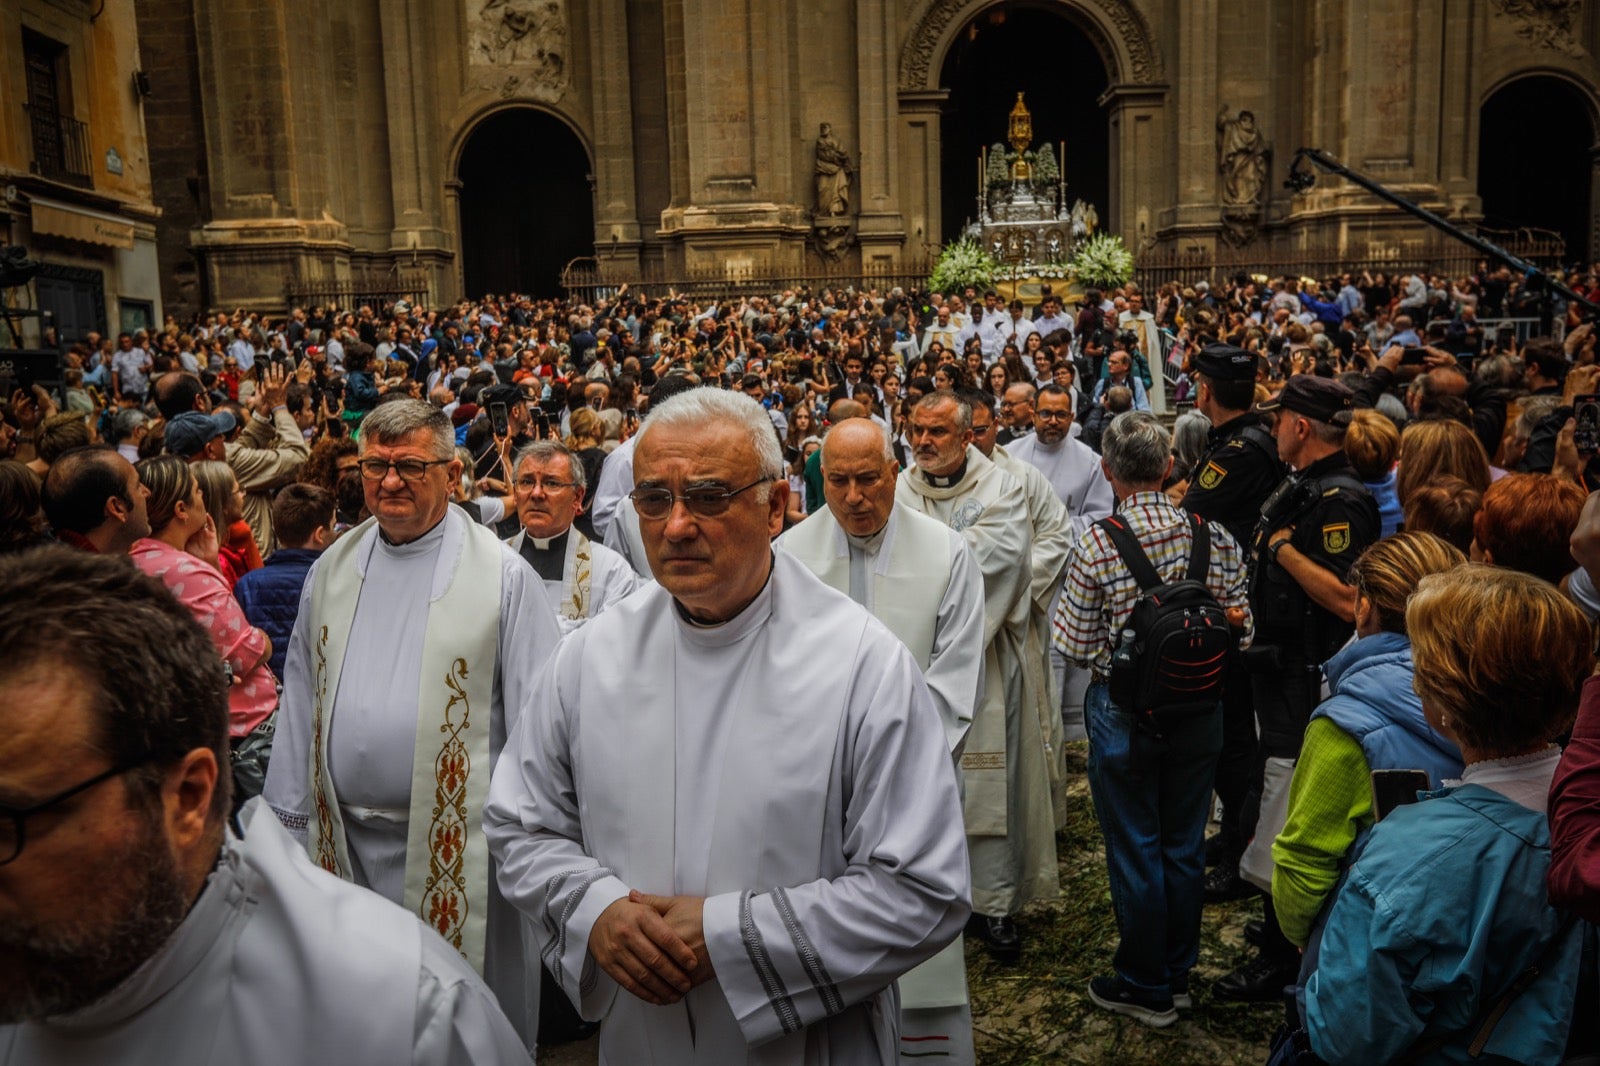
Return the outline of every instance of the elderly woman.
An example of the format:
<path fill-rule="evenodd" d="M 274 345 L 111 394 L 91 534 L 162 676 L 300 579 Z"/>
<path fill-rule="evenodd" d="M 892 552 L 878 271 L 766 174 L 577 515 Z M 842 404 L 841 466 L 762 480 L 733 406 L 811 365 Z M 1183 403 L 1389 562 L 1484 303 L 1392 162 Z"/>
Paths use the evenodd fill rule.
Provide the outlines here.
<path fill-rule="evenodd" d="M 1414 652 L 1414 687 L 1429 725 L 1458 744 L 1465 767 L 1460 779 L 1395 812 L 1376 826 L 1332 905 L 1324 930 L 1319 964 L 1306 983 L 1304 1017 L 1310 1050 L 1332 1065 L 1389 1062 L 1463 1063 L 1475 1039 L 1488 1060 L 1504 1057 L 1529 1066 L 1554 1066 L 1562 1060 L 1572 1010 L 1582 936 L 1551 907 L 1545 893 L 1551 847 L 1545 807 L 1560 752 L 1549 742 L 1572 721 L 1582 681 L 1593 670 L 1592 633 L 1583 614 L 1549 583 L 1518 572 L 1470 563 L 1423 579 L 1406 607 L 1406 622 Z"/>
<path fill-rule="evenodd" d="M 1331 695 L 1312 714 L 1290 787 L 1287 819 L 1273 846 L 1273 902 L 1282 932 L 1297 946 L 1306 947 L 1316 920 L 1334 891 L 1358 841 L 1373 825 L 1371 770 L 1416 769 L 1427 771 L 1431 788 L 1459 775 L 1463 765 L 1456 745 L 1429 726 L 1413 686 L 1414 664 L 1406 624 L 1406 603 L 1426 575 L 1448 572 L 1467 561 L 1461 551 L 1430 533 L 1404 532 L 1370 546 L 1352 565 L 1346 579 L 1355 596 L 1356 639 L 1338 652 L 1324 667 Z"/>

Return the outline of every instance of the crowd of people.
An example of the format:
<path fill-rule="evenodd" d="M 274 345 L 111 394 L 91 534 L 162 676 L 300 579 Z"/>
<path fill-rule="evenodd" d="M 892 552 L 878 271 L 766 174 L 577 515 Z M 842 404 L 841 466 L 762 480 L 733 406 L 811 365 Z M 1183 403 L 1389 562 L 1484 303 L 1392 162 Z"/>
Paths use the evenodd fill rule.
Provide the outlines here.
<path fill-rule="evenodd" d="M 17 388 L 0 420 L 0 1000 L 0 1062 L 197 1061 L 225 1041 L 246 1061 L 517 1062 L 548 1040 L 599 1027 L 602 1062 L 975 1061 L 965 940 L 1008 965 L 1028 951 L 1029 905 L 1059 896 L 1055 832 L 1066 822 L 1070 743 L 1085 741 L 1119 944 L 1085 992 L 1102 1009 L 1165 1028 L 1202 997 L 1284 1005 L 1274 1063 L 1458 1062 L 1482 1054 L 1537 1065 L 1600 1049 L 1587 1001 L 1599 986 L 1588 921 L 1600 918 L 1600 687 L 1590 683 L 1600 605 L 1600 361 L 1581 303 L 1556 306 L 1552 335 L 1528 334 L 1535 294 L 1502 267 L 1461 278 L 1366 273 L 1044 293 L 1035 307 L 988 292 L 804 290 L 714 301 L 620 290 L 590 304 L 525 297 L 216 315 L 70 346 L 60 386 Z M 1259 896 L 1250 962 L 1216 981 L 1193 979 L 1205 905 Z M 259 1028 L 281 1008 L 304 1026 Z M 1600 299 L 1594 275 L 1567 280 Z"/>

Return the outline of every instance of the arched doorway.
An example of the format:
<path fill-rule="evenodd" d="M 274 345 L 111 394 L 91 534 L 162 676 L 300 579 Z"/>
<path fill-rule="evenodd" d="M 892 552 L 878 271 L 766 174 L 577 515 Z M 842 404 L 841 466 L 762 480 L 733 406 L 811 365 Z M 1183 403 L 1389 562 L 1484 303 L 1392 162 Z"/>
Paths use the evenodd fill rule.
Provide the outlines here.
<path fill-rule="evenodd" d="M 941 115 L 940 140 L 941 216 L 944 238 L 951 241 L 976 214 L 977 158 L 980 147 L 1005 140 L 1008 118 L 1018 92 L 1023 92 L 1032 115 L 1035 145 L 1065 143 L 1067 201 L 1081 199 L 1094 205 L 1104 226 L 1109 223 L 1109 122 L 1097 100 L 1110 84 L 1105 63 L 1091 38 L 1062 6 L 1039 7 L 1022 4 L 1004 4 L 979 12 L 959 31 L 943 59 L 939 85 L 950 92 Z"/>
<path fill-rule="evenodd" d="M 469 134 L 458 163 L 460 227 L 465 294 L 470 297 L 514 291 L 539 295 L 558 295 L 561 269 L 571 258 L 594 254 L 594 216 L 589 157 L 581 141 L 568 126 L 550 114 L 533 108 L 512 108 L 488 116 Z"/>
<path fill-rule="evenodd" d="M 1478 190 L 1483 206 L 1485 226 L 1497 229 L 1532 227 L 1556 231 L 1566 240 L 1566 261 L 1587 260 L 1592 256 L 1591 209 L 1596 135 L 1590 102 L 1576 86 L 1559 77 L 1538 75 L 1521 78 L 1501 87 L 1486 100 L 1480 114 Z"/>

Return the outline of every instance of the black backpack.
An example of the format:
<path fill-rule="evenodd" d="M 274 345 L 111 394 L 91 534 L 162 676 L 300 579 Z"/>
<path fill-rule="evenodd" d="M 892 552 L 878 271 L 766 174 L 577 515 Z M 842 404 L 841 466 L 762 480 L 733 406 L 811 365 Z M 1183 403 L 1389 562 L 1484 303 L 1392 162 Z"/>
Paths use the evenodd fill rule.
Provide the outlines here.
<path fill-rule="evenodd" d="M 1116 705 L 1159 736 L 1170 723 L 1216 711 L 1222 696 L 1224 680 L 1237 640 L 1224 610 L 1205 582 L 1209 564 L 1210 536 L 1203 518 L 1190 514 L 1193 542 L 1187 573 L 1182 580 L 1164 583 L 1133 533 L 1115 514 L 1096 523 L 1110 538 L 1141 589 L 1132 611 L 1114 641 L 1108 693 Z"/>

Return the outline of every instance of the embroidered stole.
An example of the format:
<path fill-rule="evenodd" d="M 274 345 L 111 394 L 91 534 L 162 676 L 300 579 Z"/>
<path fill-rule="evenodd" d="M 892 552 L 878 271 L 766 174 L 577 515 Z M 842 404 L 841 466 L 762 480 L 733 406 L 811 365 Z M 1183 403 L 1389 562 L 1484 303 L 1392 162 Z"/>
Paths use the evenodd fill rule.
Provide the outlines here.
<path fill-rule="evenodd" d="M 489 530 L 451 512 L 434 575 L 419 676 L 410 812 L 408 821 L 403 904 L 459 950 L 476 971 L 482 974 L 490 873 L 481 820 L 489 783 L 491 710 L 500 621 L 501 545 Z M 309 826 L 308 848 L 316 864 L 348 881 L 352 876 L 343 820 L 329 771 L 326 747 L 350 631 L 378 534 L 371 518 L 328 548 L 311 599 L 312 617 L 321 621 L 315 633 L 311 761 L 313 813 Z M 394 664 L 361 664 L 369 668 L 390 669 Z"/>
<path fill-rule="evenodd" d="M 591 541 L 574 526 L 569 531 L 566 554 L 563 570 L 563 590 L 557 613 L 563 620 L 573 621 L 587 619 L 590 615 L 592 591 L 592 558 Z"/>

